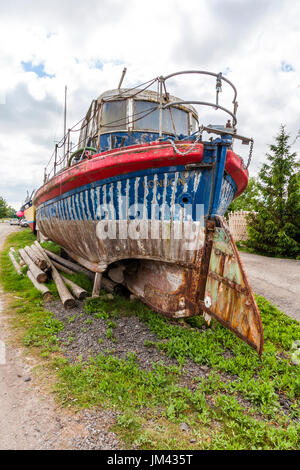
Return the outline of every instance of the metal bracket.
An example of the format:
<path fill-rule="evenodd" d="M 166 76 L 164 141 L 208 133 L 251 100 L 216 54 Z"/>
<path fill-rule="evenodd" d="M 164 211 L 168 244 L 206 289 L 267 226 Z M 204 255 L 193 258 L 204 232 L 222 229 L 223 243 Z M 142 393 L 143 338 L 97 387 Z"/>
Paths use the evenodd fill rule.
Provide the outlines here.
<path fill-rule="evenodd" d="M 193 164 L 189 164 L 185 165 L 185 170 L 203 169 L 210 169 L 214 167 L 216 165 L 212 163 L 191 163 Z"/>
<path fill-rule="evenodd" d="M 248 145 L 254 139 L 237 134 L 236 134 L 234 129 L 227 128 L 221 129 L 213 128 L 215 127 L 208 125 L 210 126 L 202 126 L 203 130 L 209 133 L 214 133 L 218 135 L 228 135 L 232 136 L 233 139 L 237 139 L 242 141 L 242 144 Z"/>

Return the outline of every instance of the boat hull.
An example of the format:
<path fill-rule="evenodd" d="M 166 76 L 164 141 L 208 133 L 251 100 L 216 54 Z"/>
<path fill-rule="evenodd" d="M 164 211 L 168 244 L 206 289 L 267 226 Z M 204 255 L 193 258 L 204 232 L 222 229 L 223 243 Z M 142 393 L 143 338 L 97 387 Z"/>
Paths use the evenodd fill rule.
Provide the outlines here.
<path fill-rule="evenodd" d="M 80 163 L 59 174 L 37 191 L 34 202 L 37 207 L 38 227 L 42 234 L 63 247 L 71 257 L 92 271 L 101 273 L 112 267 L 120 270 L 121 280 L 132 292 L 155 310 L 172 317 L 186 317 L 203 313 L 210 319 L 212 315 L 261 353 L 262 347 L 262 330 L 258 310 L 233 243 L 221 217 L 234 197 L 241 192 L 247 183 L 247 175 L 240 161 L 228 147 L 227 143 L 218 142 L 216 146 L 192 145 L 182 145 L 181 150 L 192 149 L 185 155 L 176 153 L 170 144 L 145 145 L 94 156 L 91 160 Z M 216 263 L 215 255 L 222 252 L 220 266 Z"/>
<path fill-rule="evenodd" d="M 223 215 L 231 201 L 247 185 L 247 176 L 241 167 L 237 178 L 233 179 L 228 172 L 222 172 L 216 185 L 216 153 L 213 147 L 206 152 L 203 144 L 198 144 L 185 156 L 176 153 L 170 144 L 148 145 L 134 147 L 125 151 L 117 151 L 107 152 L 69 168 L 59 174 L 37 191 L 34 201 L 37 211 L 38 229 L 46 236 L 74 254 L 82 262 L 86 262 L 93 271 L 102 271 L 102 265 L 129 258 L 143 258 L 178 263 L 190 263 L 198 249 L 185 249 L 187 244 L 198 229 L 198 238 L 203 240 L 205 217 L 210 216 L 214 205 L 216 214 Z M 240 161 L 237 157 L 235 168 L 239 168 Z M 187 146 L 181 144 L 181 149 L 186 151 Z M 226 169 L 227 158 L 223 165 Z"/>
<path fill-rule="evenodd" d="M 33 233 L 34 231 L 35 233 L 36 219 L 36 215 L 35 206 L 30 202 L 25 205 L 24 215 L 27 222 Z"/>

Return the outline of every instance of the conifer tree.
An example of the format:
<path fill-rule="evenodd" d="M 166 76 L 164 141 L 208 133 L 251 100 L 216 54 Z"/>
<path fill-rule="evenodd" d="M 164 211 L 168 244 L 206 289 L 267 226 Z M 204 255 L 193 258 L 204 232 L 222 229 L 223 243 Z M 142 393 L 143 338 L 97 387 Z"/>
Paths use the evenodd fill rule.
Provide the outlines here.
<path fill-rule="evenodd" d="M 256 201 L 258 194 L 257 183 L 255 177 L 250 177 L 248 183 L 247 187 L 240 196 L 233 200 L 230 204 L 226 212 L 225 217 L 231 212 L 240 211 L 250 211 L 255 210 L 257 202 Z"/>
<path fill-rule="evenodd" d="M 254 250 L 267 255 L 283 257 L 289 257 L 296 258 L 300 256 L 300 185 L 299 164 L 296 160 L 297 154 L 290 152 L 289 137 L 285 130 L 285 126 L 281 126 L 280 131 L 275 139 L 275 143 L 270 146 L 270 153 L 266 154 L 267 158 L 267 162 L 263 164 L 258 176 L 258 180 L 259 198 L 257 199 L 256 212 L 249 217 L 249 228 L 248 226 L 249 238 L 246 245 Z"/>

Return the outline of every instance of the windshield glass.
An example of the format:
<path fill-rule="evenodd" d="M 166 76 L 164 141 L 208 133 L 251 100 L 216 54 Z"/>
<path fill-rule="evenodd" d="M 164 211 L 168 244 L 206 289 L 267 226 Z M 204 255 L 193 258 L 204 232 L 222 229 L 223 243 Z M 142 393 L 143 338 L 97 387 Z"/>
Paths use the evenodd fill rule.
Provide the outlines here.
<path fill-rule="evenodd" d="M 188 113 L 180 109 L 173 107 L 169 108 L 164 110 L 163 117 L 163 131 L 172 133 L 188 135 Z"/>
<path fill-rule="evenodd" d="M 126 130 L 126 116 L 127 100 L 117 101 L 104 102 L 102 112 L 102 132 L 108 132 L 120 130 Z"/>
<path fill-rule="evenodd" d="M 136 100 L 135 102 L 134 121 L 134 129 L 152 130 L 157 131 L 159 130 L 159 113 L 158 104 L 156 103 L 146 101 Z M 172 107 L 169 109 L 163 109 L 163 132 L 188 135 L 188 113 L 178 108 Z"/>
<path fill-rule="evenodd" d="M 156 103 L 145 101 L 135 101 L 134 121 L 134 129 L 142 129 L 159 130 L 159 115 L 158 104 Z"/>

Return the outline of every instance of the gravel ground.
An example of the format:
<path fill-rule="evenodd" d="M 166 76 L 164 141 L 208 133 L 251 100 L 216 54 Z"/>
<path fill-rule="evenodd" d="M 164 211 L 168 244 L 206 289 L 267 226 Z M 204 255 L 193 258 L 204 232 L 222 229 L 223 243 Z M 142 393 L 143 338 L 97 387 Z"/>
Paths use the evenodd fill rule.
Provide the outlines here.
<path fill-rule="evenodd" d="M 83 302 L 77 301 L 76 308 L 66 311 L 59 300 L 48 304 L 47 309 L 53 313 L 55 317 L 64 323 L 65 327 L 59 334 L 65 355 L 74 363 L 80 355 L 84 361 L 92 356 L 109 351 L 119 358 L 125 359 L 128 353 L 135 353 L 140 367 L 147 370 L 153 369 L 153 363 L 160 362 L 167 366 L 178 366 L 177 360 L 169 358 L 164 352 L 159 352 L 155 346 L 145 346 L 145 340 L 156 342 L 157 338 L 144 323 L 134 316 L 124 317 L 114 319 L 116 326 L 113 331 L 116 342 L 106 337 L 107 326 L 108 320 L 98 319 L 85 313 Z M 205 365 L 199 365 L 190 360 L 186 360 L 179 378 L 179 384 L 195 391 L 198 385 L 196 378 L 202 379 L 209 376 L 212 369 Z M 281 395 L 279 401 L 284 413 L 288 414 L 291 403 L 285 396 Z M 253 407 L 251 402 L 238 395 L 237 399 L 246 410 Z M 234 381 L 236 377 L 220 371 L 219 375 L 224 382 Z M 224 354 L 225 359 L 233 357 L 233 353 L 227 349 Z M 207 396 L 207 402 L 211 398 Z"/>
<path fill-rule="evenodd" d="M 152 341 L 157 341 L 157 337 L 151 333 L 147 326 L 134 316 L 130 317 L 123 317 L 119 319 L 113 320 L 117 326 L 113 330 L 113 334 L 116 339 L 116 343 L 106 337 L 107 325 L 108 321 L 103 319 L 98 319 L 85 313 L 82 302 L 77 302 L 77 306 L 73 309 L 65 310 L 60 301 L 57 301 L 47 304 L 47 309 L 53 313 L 55 317 L 64 323 L 65 327 L 59 334 L 65 354 L 69 358 L 74 362 L 80 354 L 85 361 L 92 355 L 103 353 L 107 350 L 113 349 L 116 356 L 120 358 L 125 359 L 128 353 L 136 353 L 141 367 L 147 369 L 152 368 L 152 362 L 157 362 L 163 359 L 166 365 L 177 365 L 177 361 L 169 359 L 154 347 L 148 347 L 144 346 L 145 339 Z"/>
<path fill-rule="evenodd" d="M 84 312 L 83 302 L 77 302 L 77 306 L 73 309 L 66 311 L 59 300 L 47 304 L 47 309 L 53 313 L 55 317 L 64 323 L 65 327 L 59 334 L 66 357 L 74 361 L 80 356 L 85 360 L 91 356 L 101 353 L 106 353 L 107 350 L 113 350 L 113 354 L 119 358 L 125 359 L 129 353 L 136 353 L 138 363 L 141 368 L 149 370 L 152 369 L 154 363 L 160 362 L 167 366 L 178 366 L 177 360 L 169 358 L 165 353 L 158 351 L 155 346 L 145 346 L 145 340 L 152 341 L 157 341 L 157 337 L 150 331 L 148 327 L 135 316 L 123 317 L 113 320 L 116 324 L 116 328 L 113 329 L 113 334 L 116 339 L 115 342 L 105 336 L 108 320 L 94 318 Z M 204 377 L 210 375 L 211 369 L 204 365 L 198 365 L 190 360 L 185 363 L 180 381 L 191 388 L 195 387 L 193 380 L 196 377 Z M 230 380 L 232 378 L 224 375 L 224 379 Z"/>

